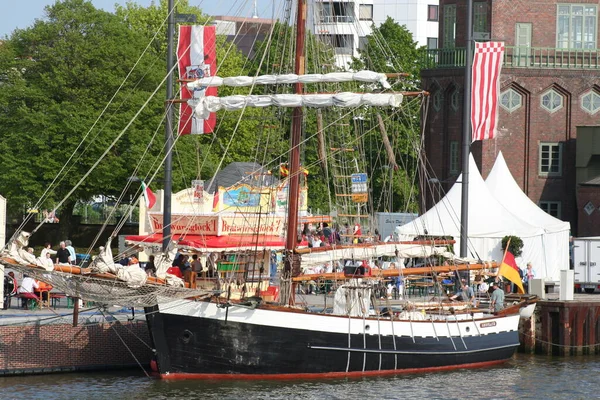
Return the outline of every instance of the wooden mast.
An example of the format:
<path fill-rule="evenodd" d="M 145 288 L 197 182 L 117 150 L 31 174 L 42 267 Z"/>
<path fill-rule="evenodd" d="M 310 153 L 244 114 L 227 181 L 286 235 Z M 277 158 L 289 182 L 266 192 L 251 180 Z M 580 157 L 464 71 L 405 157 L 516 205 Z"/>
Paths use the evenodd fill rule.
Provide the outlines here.
<path fill-rule="evenodd" d="M 300 264 L 298 258 L 294 251 L 297 244 L 298 228 L 298 218 L 300 167 L 300 145 L 302 134 L 303 112 L 301 106 L 293 109 L 291 133 L 291 148 L 289 162 L 288 210 L 287 218 L 286 253 L 282 280 L 281 285 L 281 296 L 282 302 L 293 302 L 293 296 L 290 278 L 293 275 L 299 275 Z M 306 0 L 298 0 L 297 8 L 295 74 L 300 75 L 305 74 L 305 57 L 304 53 L 306 26 L 307 6 Z M 299 82 L 295 84 L 295 94 L 302 94 L 303 90 L 303 84 Z"/>

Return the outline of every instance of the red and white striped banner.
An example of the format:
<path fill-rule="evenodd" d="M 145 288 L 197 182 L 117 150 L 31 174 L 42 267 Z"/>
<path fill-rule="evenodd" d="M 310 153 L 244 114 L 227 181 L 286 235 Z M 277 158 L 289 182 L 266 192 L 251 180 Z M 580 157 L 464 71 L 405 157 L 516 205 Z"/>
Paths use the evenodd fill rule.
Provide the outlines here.
<path fill-rule="evenodd" d="M 488 139 L 492 139 L 496 134 L 498 119 L 499 89 L 499 79 L 503 60 L 504 48 L 504 42 L 476 42 L 472 68 L 471 122 L 472 126 L 472 141 Z"/>
<path fill-rule="evenodd" d="M 214 76 L 216 72 L 216 35 L 215 26 L 188 26 L 179 26 L 179 36 L 177 50 L 178 67 L 180 79 L 198 79 L 202 77 Z M 185 102 L 181 104 L 178 131 L 179 135 L 192 134 L 203 134 L 213 132 L 216 124 L 216 113 L 211 113 L 208 119 L 198 119 L 194 114 L 194 109 Z M 182 83 L 181 88 L 181 99 L 185 100 L 200 97 L 217 95 L 217 88 L 213 87 L 196 89 L 191 91 Z"/>

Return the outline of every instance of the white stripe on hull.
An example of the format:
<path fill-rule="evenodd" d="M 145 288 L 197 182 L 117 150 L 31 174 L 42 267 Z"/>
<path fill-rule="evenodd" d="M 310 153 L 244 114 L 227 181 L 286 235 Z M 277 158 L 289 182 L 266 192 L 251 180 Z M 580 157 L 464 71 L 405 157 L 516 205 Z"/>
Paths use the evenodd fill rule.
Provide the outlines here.
<path fill-rule="evenodd" d="M 198 302 L 187 300 L 179 300 L 159 304 L 160 313 L 210 319 L 282 328 L 308 330 L 333 333 L 379 335 L 386 336 L 390 335 L 414 337 L 464 337 L 485 335 L 518 330 L 519 314 L 515 315 L 462 321 L 393 321 L 383 318 L 379 320 L 343 317 L 313 313 L 294 312 L 260 309 L 253 309 L 232 305 L 228 308 L 220 308 L 217 304 L 210 302 Z"/>

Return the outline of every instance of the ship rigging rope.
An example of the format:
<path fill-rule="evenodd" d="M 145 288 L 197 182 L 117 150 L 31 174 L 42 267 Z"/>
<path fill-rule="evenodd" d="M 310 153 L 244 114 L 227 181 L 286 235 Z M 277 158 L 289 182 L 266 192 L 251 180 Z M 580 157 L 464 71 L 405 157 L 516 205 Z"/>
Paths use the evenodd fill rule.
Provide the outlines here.
<path fill-rule="evenodd" d="M 123 339 L 116 328 L 115 329 L 114 324 L 109 324 L 110 327 L 115 333 L 125 347 L 129 352 L 139 366 L 148 378 L 151 376 L 146 372 L 146 371 L 144 367 L 143 367 L 138 359 L 130 348 L 127 344 Z M 106 316 L 103 311 L 104 310 L 100 310 L 101 313 L 104 317 L 106 321 Z"/>
<path fill-rule="evenodd" d="M 112 234 L 113 238 L 126 222 L 128 213 L 124 213 L 121 221 L 115 228 Z M 91 250 L 96 244 L 102 232 L 108 224 L 108 218 L 105 223 L 88 250 L 88 254 L 90 254 Z M 176 136 L 174 140 L 170 149 L 165 149 L 165 154 L 162 161 L 164 162 L 167 156 L 167 154 L 175 149 L 176 143 L 179 136 Z M 128 189 L 132 182 L 128 182 L 127 186 L 125 187 L 116 203 L 120 204 L 126 193 Z M 159 168 L 157 167 L 151 178 L 147 183 L 149 185 L 154 179 L 159 172 Z M 138 163 L 132 177 L 135 177 L 143 160 L 143 156 L 142 158 Z M 234 46 L 235 40 L 231 42 L 226 54 L 225 59 Z M 144 155 L 149 151 L 152 141 L 151 141 L 146 148 Z M 112 211 L 111 210 L 111 215 L 116 212 L 117 207 L 114 207 Z M 169 103 L 168 107 L 173 107 L 173 103 Z M 129 207 L 133 209 L 134 205 L 130 203 Z M 163 116 L 163 120 L 166 115 L 166 111 Z M 158 129 L 155 132 L 155 136 L 157 135 Z M 118 254 L 117 258 L 122 255 L 123 254 Z M 142 189 L 139 189 L 140 194 Z M 239 31 L 235 34 L 238 35 Z M 152 164 L 155 165 L 156 161 Z M 217 137 L 214 134 L 213 137 Z M 125 250 L 125 254 L 128 252 Z"/>
<path fill-rule="evenodd" d="M 93 124 L 86 133 L 83 138 L 64 164 L 59 172 L 47 187 L 34 207 L 38 209 L 48 194 L 54 187 L 60 183 L 66 174 L 62 174 L 75 156 L 81 157 L 79 150 L 85 141 L 97 125 L 127 81 L 141 60 L 151 47 L 152 44 L 161 30 L 168 18 L 167 16 L 162 22 L 160 27 L 155 33 L 154 37 L 152 38 L 129 72 Z M 33 214 L 29 214 L 18 227 L 11 240 L 7 241 L 8 245 L 21 231 L 29 220 L 33 217 Z M 146 102 L 143 108 L 147 105 L 162 85 L 163 80 Z M 64 199 L 52 209 L 55 211 L 63 204 L 66 199 Z M 67 199 L 82 182 L 81 180 L 66 197 Z M 43 220 L 35 228 L 32 233 L 36 232 L 44 222 Z M 98 165 L 99 161 L 90 170 L 86 176 Z M 131 124 L 132 120 L 121 134 L 119 138 Z M 137 118 L 141 110 L 132 118 Z M 102 157 L 106 156 L 106 151 Z M 115 144 L 113 143 L 111 147 Z"/>
<path fill-rule="evenodd" d="M 227 150 L 231 144 L 231 143 L 233 139 L 233 135 L 232 137 L 228 144 L 226 149 L 224 150 Z M 223 159 L 222 158 L 220 165 L 219 163 L 219 169 L 222 164 Z M 239 121 L 240 121 L 242 116 L 240 114 L 240 119 L 238 119 L 238 124 L 239 126 Z M 264 61 L 264 54 L 263 56 L 263 60 L 262 58 L 261 63 Z M 226 154 L 226 151 L 225 152 Z"/>
<path fill-rule="evenodd" d="M 227 147 L 228 148 L 231 143 L 231 141 L 230 141 Z M 263 61 L 264 59 L 264 54 L 263 56 Z M 238 121 L 238 126 L 239 124 L 239 119 Z M 262 64 L 262 59 L 261 62 Z M 272 30 L 271 31 L 272 33 Z M 240 117 L 241 119 L 241 116 Z M 233 137 L 232 138 L 233 140 Z"/>
<path fill-rule="evenodd" d="M 115 277 L 112 281 L 106 278 L 99 278 L 88 275 L 77 275 L 55 271 L 47 271 L 43 269 L 0 261 L 5 266 L 25 273 L 36 279 L 50 284 L 60 291 L 72 297 L 78 297 L 88 301 L 98 302 L 104 304 L 117 304 L 128 307 L 143 306 L 152 306 L 158 304 L 159 299 L 181 299 L 193 297 L 208 297 L 213 295 L 213 291 L 165 285 L 148 284 L 138 287 L 130 287 L 126 282 L 119 280 Z"/>

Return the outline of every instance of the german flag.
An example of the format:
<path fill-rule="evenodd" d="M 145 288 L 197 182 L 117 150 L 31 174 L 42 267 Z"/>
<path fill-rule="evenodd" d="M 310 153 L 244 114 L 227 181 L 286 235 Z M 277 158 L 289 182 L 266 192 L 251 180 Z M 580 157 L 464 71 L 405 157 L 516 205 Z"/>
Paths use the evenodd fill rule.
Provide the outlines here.
<path fill-rule="evenodd" d="M 279 170 L 281 178 L 282 177 L 287 177 L 289 174 L 289 170 L 286 165 L 282 164 L 280 166 L 280 170 Z"/>
<path fill-rule="evenodd" d="M 514 256 L 507 250 L 505 253 L 504 257 L 499 269 L 499 275 L 503 276 L 515 284 L 519 289 L 519 293 L 524 293 L 524 290 L 519 272 L 519 269 L 516 263 Z"/>

